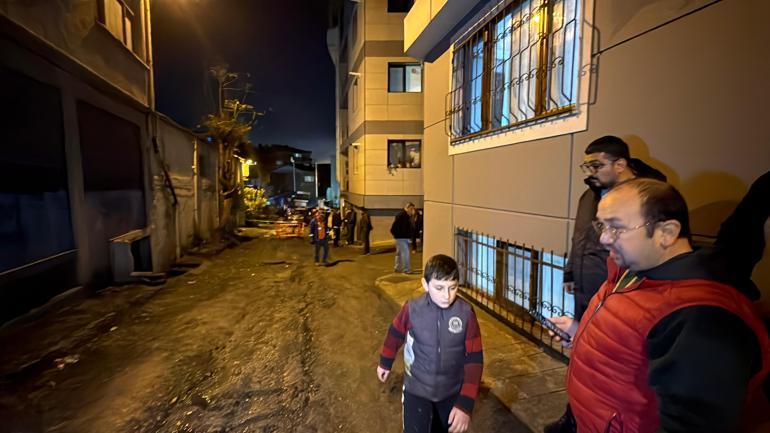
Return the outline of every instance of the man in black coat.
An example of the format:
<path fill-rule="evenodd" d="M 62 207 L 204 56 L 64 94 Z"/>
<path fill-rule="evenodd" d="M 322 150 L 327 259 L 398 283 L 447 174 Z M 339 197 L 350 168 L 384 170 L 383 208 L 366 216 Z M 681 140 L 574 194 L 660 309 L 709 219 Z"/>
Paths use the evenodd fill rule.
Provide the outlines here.
<path fill-rule="evenodd" d="M 411 203 L 407 203 L 405 207 L 396 215 L 390 230 L 396 242 L 396 251 L 394 271 L 408 273 L 411 271 L 410 264 L 410 241 L 412 237 L 413 228 L 411 217 L 415 211 L 415 206 Z"/>

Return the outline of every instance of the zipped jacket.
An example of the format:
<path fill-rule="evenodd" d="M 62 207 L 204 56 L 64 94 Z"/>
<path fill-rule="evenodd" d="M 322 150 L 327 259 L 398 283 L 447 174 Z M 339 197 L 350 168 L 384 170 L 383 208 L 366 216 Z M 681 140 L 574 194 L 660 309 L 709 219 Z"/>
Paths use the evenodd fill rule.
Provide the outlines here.
<path fill-rule="evenodd" d="M 483 352 L 479 327 L 474 311 L 468 303 L 458 298 L 446 309 L 441 308 L 431 301 L 430 297 L 427 293 L 421 297 L 406 303 L 391 324 L 381 352 L 380 365 L 390 371 L 398 349 L 405 343 L 404 352 L 405 373 L 404 384 L 405 392 L 436 402 L 457 395 L 454 405 L 468 414 L 472 412 L 478 392 L 483 366 Z"/>
<path fill-rule="evenodd" d="M 567 391 L 570 405 L 580 433 L 722 432 L 736 431 L 740 421 L 752 421 L 745 415 L 751 406 L 762 400 L 761 385 L 769 370 L 768 356 L 770 345 L 763 323 L 749 300 L 734 288 L 702 277 L 693 267 L 699 259 L 696 253 L 686 253 L 656 268 L 632 277 L 608 260 L 609 278 L 591 301 L 575 335 L 567 379 Z"/>

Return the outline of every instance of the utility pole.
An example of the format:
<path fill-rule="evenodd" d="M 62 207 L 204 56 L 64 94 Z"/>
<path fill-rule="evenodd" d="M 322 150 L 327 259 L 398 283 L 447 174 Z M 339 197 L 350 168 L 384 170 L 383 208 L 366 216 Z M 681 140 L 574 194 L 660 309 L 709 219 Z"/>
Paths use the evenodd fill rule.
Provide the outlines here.
<path fill-rule="evenodd" d="M 292 174 L 293 186 L 293 190 L 296 194 L 297 189 L 296 186 L 296 169 L 294 157 L 293 156 L 290 158 L 292 165 Z"/>

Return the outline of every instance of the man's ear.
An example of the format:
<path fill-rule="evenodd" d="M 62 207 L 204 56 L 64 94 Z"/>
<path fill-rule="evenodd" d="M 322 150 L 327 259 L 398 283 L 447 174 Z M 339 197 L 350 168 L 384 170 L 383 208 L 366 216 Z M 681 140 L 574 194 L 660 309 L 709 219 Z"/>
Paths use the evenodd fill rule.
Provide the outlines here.
<path fill-rule="evenodd" d="M 615 170 L 619 173 L 625 170 L 629 170 L 628 161 L 624 158 L 620 158 L 616 160 L 614 164 Z"/>
<path fill-rule="evenodd" d="M 661 245 L 665 248 L 669 247 L 674 244 L 679 237 L 681 230 L 681 225 L 679 221 L 672 219 L 656 223 L 656 229 L 660 231 L 662 235 L 661 238 Z"/>
<path fill-rule="evenodd" d="M 423 278 L 421 280 L 423 288 L 427 293 L 429 289 L 428 284 L 428 283 L 425 278 Z"/>

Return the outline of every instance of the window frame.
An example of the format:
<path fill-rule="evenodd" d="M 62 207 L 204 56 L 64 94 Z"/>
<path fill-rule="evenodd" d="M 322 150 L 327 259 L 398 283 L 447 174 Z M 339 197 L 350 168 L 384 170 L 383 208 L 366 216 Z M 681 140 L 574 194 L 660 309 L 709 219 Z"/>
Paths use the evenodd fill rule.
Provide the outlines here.
<path fill-rule="evenodd" d="M 569 0 L 530 0 L 534 8 L 521 10 L 526 1 L 518 0 L 512 2 L 473 31 L 466 39 L 453 46 L 450 64 L 450 90 L 446 98 L 447 134 L 450 138 L 450 154 L 482 149 L 512 143 L 499 143 L 494 140 L 463 150 L 455 149 L 457 145 L 502 133 L 517 132 L 543 122 L 581 114 L 580 106 L 585 105 L 588 77 L 582 77 L 586 61 L 590 62 L 590 51 L 586 52 L 586 43 L 590 47 L 590 34 L 586 35 L 585 23 L 580 22 L 593 19 L 590 10 L 593 0 L 574 0 L 574 16 L 568 21 L 565 16 L 565 6 Z M 531 10 L 544 11 L 540 16 L 546 18 L 533 22 L 540 26 L 535 36 L 537 47 L 536 68 L 528 66 L 525 72 L 513 77 L 511 82 L 503 84 L 503 92 L 493 91 L 493 74 L 498 67 L 496 53 L 496 26 L 509 17 L 528 17 L 524 25 L 529 26 L 533 15 Z M 493 104 L 498 104 L 497 97 L 510 103 L 513 99 L 511 88 L 516 80 L 524 81 L 524 77 L 535 80 L 534 115 L 498 126 L 493 125 Z M 552 81 L 564 77 L 567 66 L 571 68 L 571 103 L 549 109 L 549 93 Z M 569 37 L 571 65 L 554 67 L 550 59 L 559 57 L 550 50 L 559 44 L 553 40 L 557 31 L 563 31 L 561 43 L 565 48 Z M 481 75 L 474 77 L 473 45 L 481 41 Z M 561 131 L 557 133 L 535 133 L 523 137 L 520 141 L 544 138 L 565 133 Z M 571 133 L 587 128 L 585 118 L 569 126 Z M 560 6 L 562 26 L 554 30 L 554 9 Z M 502 36 L 511 39 L 514 32 L 521 32 L 511 25 Z M 521 51 L 517 55 L 523 58 L 529 55 Z M 475 131 L 472 125 L 475 119 L 479 126 Z M 520 28 L 524 18 L 515 22 Z M 526 104 L 532 102 L 527 95 Z M 520 95 L 516 103 L 522 103 Z M 514 69 L 505 64 L 504 68 Z"/>
<path fill-rule="evenodd" d="M 134 42 L 134 35 L 135 31 L 134 27 L 137 16 L 128 4 L 123 0 L 97 0 L 97 22 L 101 25 L 116 39 L 127 49 L 136 55 L 137 51 Z M 121 9 L 121 25 L 120 32 L 122 36 L 118 37 L 109 26 L 107 22 L 106 7 L 105 1 L 113 1 L 117 2 Z M 127 23 L 131 25 L 127 30 Z"/>
<path fill-rule="evenodd" d="M 386 164 L 389 169 L 421 169 L 422 157 L 422 139 L 410 139 L 387 139 L 387 156 Z M 415 167 L 406 165 L 407 149 L 407 143 L 416 143 L 419 147 L 420 163 Z M 391 153 L 392 145 L 401 143 L 401 167 L 391 165 Z"/>
<path fill-rule="evenodd" d="M 388 71 L 387 75 L 388 85 L 388 93 L 423 93 L 423 68 L 421 63 L 417 62 L 388 62 Z M 411 91 L 407 90 L 407 67 L 415 67 L 415 66 L 420 68 L 420 91 Z M 401 73 L 402 85 L 403 90 L 391 90 L 391 69 L 399 69 Z"/>

